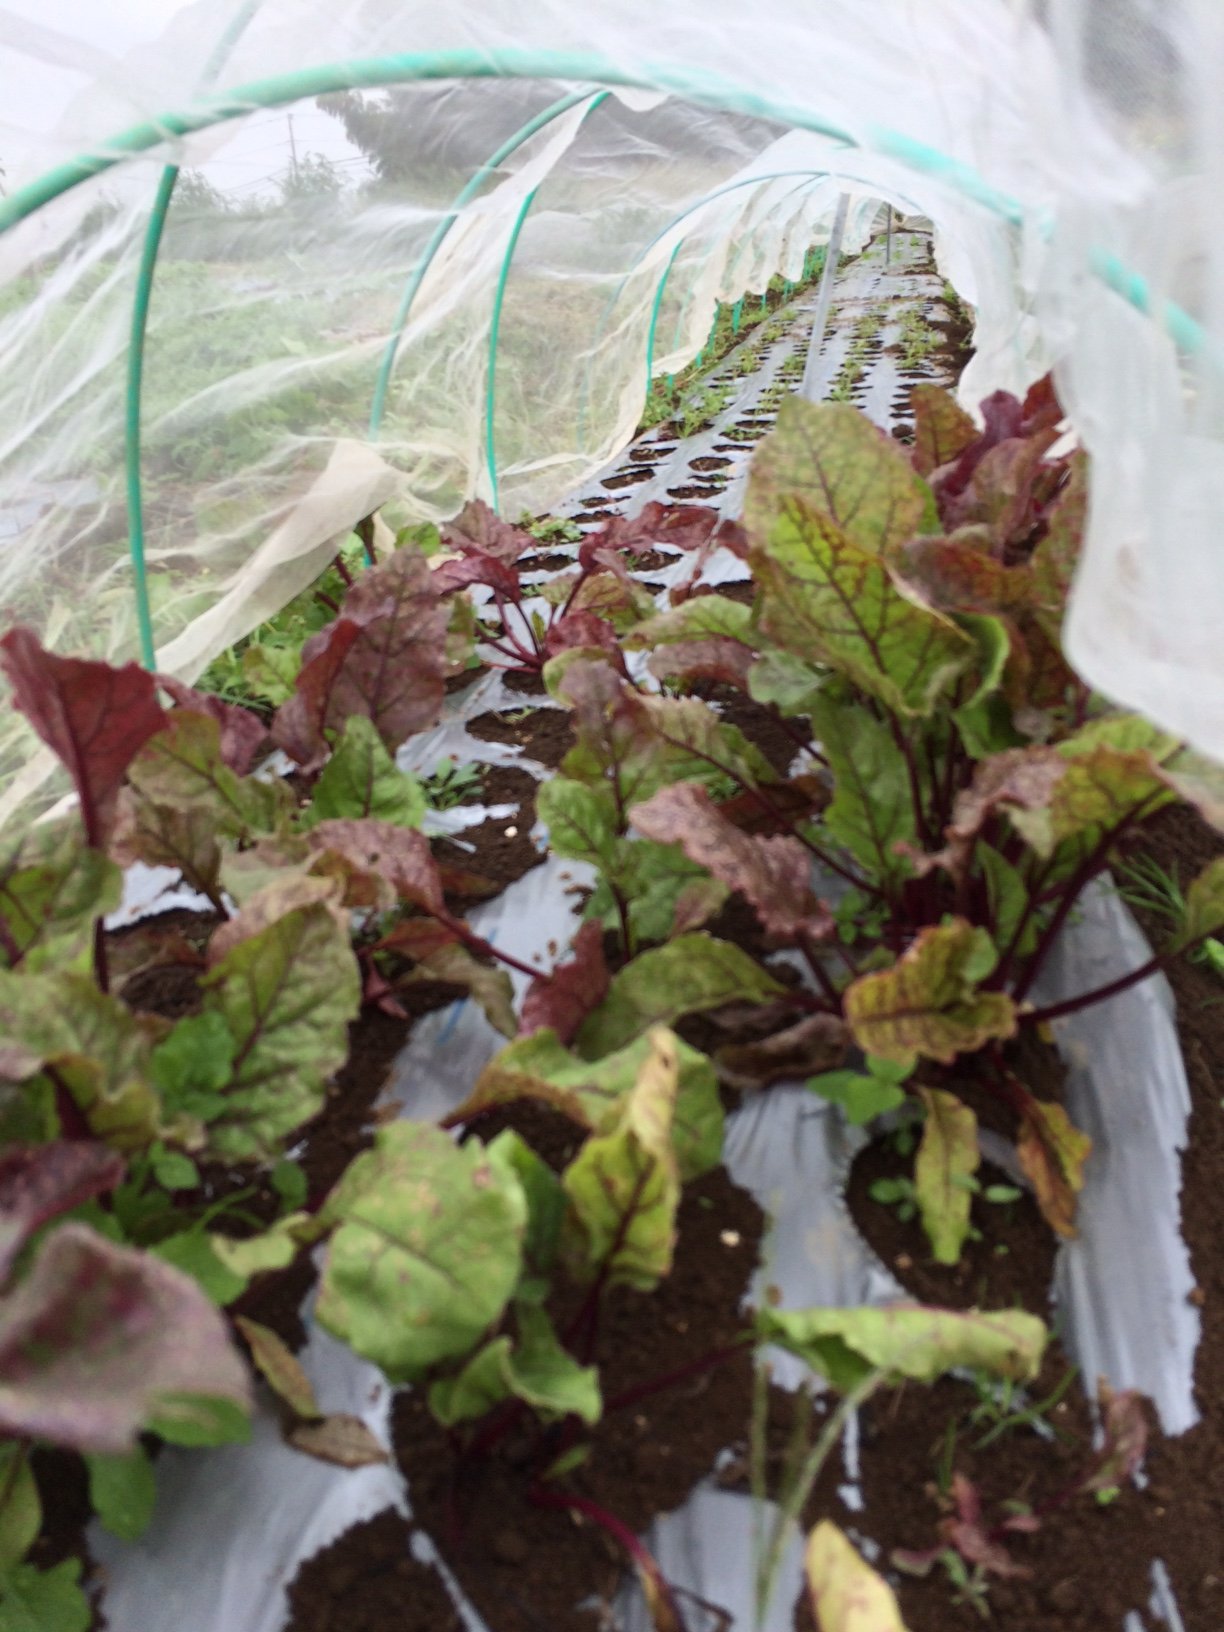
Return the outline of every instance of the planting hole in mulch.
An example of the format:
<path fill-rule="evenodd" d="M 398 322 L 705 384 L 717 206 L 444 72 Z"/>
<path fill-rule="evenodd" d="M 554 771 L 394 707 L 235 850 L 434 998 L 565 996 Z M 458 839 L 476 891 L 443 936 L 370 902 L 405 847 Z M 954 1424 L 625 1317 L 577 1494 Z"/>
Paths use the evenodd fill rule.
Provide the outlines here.
<path fill-rule="evenodd" d="M 395 1450 L 408 1481 L 413 1509 L 493 1632 L 599 1632 L 599 1604 L 609 1604 L 623 1577 L 625 1559 L 600 1530 L 565 1513 L 533 1507 L 527 1499 L 535 1430 L 507 1434 L 495 1453 L 457 1482 L 451 1449 L 416 1391 L 399 1394 L 393 1412 Z M 738 1306 L 757 1258 L 762 1222 L 759 1208 L 719 1170 L 686 1188 L 680 1212 L 675 1269 L 651 1295 L 616 1289 L 608 1297 L 600 1323 L 598 1351 L 605 1401 L 724 1347 L 744 1329 Z M 745 1352 L 682 1383 L 608 1412 L 592 1433 L 592 1453 L 559 1487 L 594 1501 L 640 1534 L 655 1514 L 676 1508 L 726 1447 L 740 1442 L 750 1410 L 751 1362 Z M 478 1124 L 484 1138 L 502 1126 L 515 1126 L 548 1159 L 562 1161 L 574 1135 L 555 1114 L 538 1107 L 515 1106 Z M 582 1298 L 570 1291 L 557 1298 L 556 1323 L 563 1330 Z M 563 1124 L 552 1134 L 540 1124 L 549 1121 Z"/>
<path fill-rule="evenodd" d="M 304 1563 L 288 1587 L 290 1617 L 286 1632 L 415 1632 L 463 1632 L 463 1624 L 436 1569 L 412 1557 L 412 1528 L 398 1512 L 390 1508 L 354 1526 Z"/>
<path fill-rule="evenodd" d="M 481 739 L 519 747 L 525 757 L 550 769 L 555 769 L 573 744 L 574 738 L 570 716 L 567 710 L 555 708 L 531 709 L 484 713 L 470 722 L 467 729 L 471 735 Z"/>

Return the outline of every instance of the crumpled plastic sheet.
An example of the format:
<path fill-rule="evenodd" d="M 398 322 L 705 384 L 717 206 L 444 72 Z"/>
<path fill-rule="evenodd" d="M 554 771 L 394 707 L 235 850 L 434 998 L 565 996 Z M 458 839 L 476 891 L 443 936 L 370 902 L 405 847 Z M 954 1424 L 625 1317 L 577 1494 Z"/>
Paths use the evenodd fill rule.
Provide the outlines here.
<path fill-rule="evenodd" d="M 1189 1098 L 1167 984 L 1157 978 L 1057 1025 L 1057 1039 L 1069 1065 L 1068 1111 L 1095 1141 L 1081 1203 L 1081 1237 L 1061 1248 L 1055 1279 L 1067 1345 L 1087 1377 L 1140 1388 L 1155 1400 L 1165 1431 L 1179 1433 L 1195 1421 L 1191 1374 L 1200 1318 L 1185 1299 L 1193 1283 L 1179 1227 L 1180 1151 L 1185 1145 Z M 390 1466 L 343 1472 L 284 1447 L 273 1411 L 260 1410 L 250 1444 L 205 1452 L 165 1448 L 157 1463 L 158 1499 L 152 1525 L 140 1543 L 122 1544 L 93 1526 L 89 1544 L 106 1573 L 103 1606 L 112 1632 L 280 1632 L 287 1616 L 285 1589 L 301 1562 L 355 1524 L 390 1505 L 410 1513 L 410 1493 Z M 786 1307 L 887 1302 L 904 1294 L 853 1226 L 844 1197 L 848 1168 L 867 1137 L 797 1084 L 782 1084 L 747 1102 L 728 1119 L 725 1158 L 731 1177 L 753 1193 L 772 1224 L 749 1300 L 775 1285 Z M 726 1609 L 737 1628 L 755 1626 L 752 1502 L 706 1479 L 677 1512 L 657 1518 L 644 1538 L 671 1582 L 696 1597 L 684 1603 L 692 1632 L 715 1632 L 720 1620 L 697 1601 Z M 385 1089 L 407 1117 L 434 1121 L 456 1107 L 503 1040 L 473 1002 L 461 1002 L 418 1020 Z M 591 886 L 592 868 L 553 856 L 469 916 L 475 930 L 545 970 L 576 928 L 575 890 Z M 1146 959 L 1144 938 L 1114 893 L 1099 886 L 1065 934 L 1036 995 L 1044 1003 L 1099 985 Z M 519 765 L 538 776 L 549 774 L 515 747 L 470 736 L 465 725 L 482 712 L 524 706 L 495 671 L 449 699 L 441 725 L 405 746 L 403 767 L 428 773 L 443 759 Z M 353 1411 L 386 1444 L 391 1394 L 380 1372 L 314 1326 L 302 1359 L 324 1411 Z M 167 869 L 136 868 L 115 924 L 192 900 L 187 892 L 163 893 L 176 876 Z M 756 1632 L 789 1632 L 803 1564 L 797 1536 L 785 1552 L 768 1615 Z M 616 1607 L 620 1632 L 650 1632 L 649 1617 L 635 1583 L 627 1582 Z M 1182 1628 L 1167 1576 L 1157 1564 L 1150 1611 L 1172 1632 Z M 609 494 L 609 507 L 632 511 L 659 493 L 656 482 Z M 808 1375 L 792 1356 L 770 1354 L 775 1382 L 794 1388 Z M 706 582 L 742 578 L 743 564 L 722 550 L 707 563 Z M 431 830 L 456 832 L 490 812 L 430 813 Z M 643 575 L 666 589 L 689 574 L 691 563 L 684 557 Z M 469 1632 L 497 1632 L 486 1627 L 439 1562 Z M 843 1447 L 848 1505 L 857 1499 L 853 1432 Z M 850 1526 L 851 1535 L 871 1557 L 875 1544 Z M 1137 1612 L 1119 1632 L 1145 1632 Z M 769 359 L 773 372 L 786 355 L 780 344 Z M 517 998 L 527 977 L 511 971 Z M 438 1556 L 418 1533 L 421 1556 Z M 1007 1149 L 990 1153 L 1015 1169 Z M 723 513 L 735 514 L 731 486 Z"/>

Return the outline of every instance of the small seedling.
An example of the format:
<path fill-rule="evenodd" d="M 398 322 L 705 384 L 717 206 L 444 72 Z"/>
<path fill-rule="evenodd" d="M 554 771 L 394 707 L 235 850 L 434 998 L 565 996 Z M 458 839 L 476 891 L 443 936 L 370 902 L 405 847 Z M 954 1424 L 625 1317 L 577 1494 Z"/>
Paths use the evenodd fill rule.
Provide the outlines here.
<path fill-rule="evenodd" d="M 842 1106 L 848 1121 L 858 1127 L 903 1104 L 907 1095 L 901 1085 L 911 1076 L 914 1066 L 913 1060 L 903 1065 L 869 1056 L 866 1061 L 866 1071 L 838 1070 L 810 1078 L 806 1084 L 808 1089 L 831 1102 Z"/>
<path fill-rule="evenodd" d="M 895 1207 L 898 1220 L 903 1223 L 909 1223 L 917 1214 L 916 1186 L 912 1180 L 903 1176 L 892 1178 L 882 1178 L 873 1182 L 869 1190 L 870 1198 L 883 1205 Z"/>
<path fill-rule="evenodd" d="M 462 765 L 453 762 L 440 764 L 429 777 L 422 781 L 428 805 L 433 809 L 440 811 L 450 809 L 468 802 L 480 788 L 482 771 L 480 765 L 473 763 Z"/>

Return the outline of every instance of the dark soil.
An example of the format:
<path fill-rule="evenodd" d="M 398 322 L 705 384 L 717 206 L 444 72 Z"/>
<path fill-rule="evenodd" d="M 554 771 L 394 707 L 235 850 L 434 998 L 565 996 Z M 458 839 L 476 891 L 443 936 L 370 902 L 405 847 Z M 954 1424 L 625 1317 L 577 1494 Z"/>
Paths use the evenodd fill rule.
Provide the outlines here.
<path fill-rule="evenodd" d="M 489 712 L 476 717 L 467 727 L 470 734 L 478 738 L 519 747 L 526 757 L 553 770 L 557 767 L 575 740 L 568 710 L 556 708 L 540 708 L 517 718 L 519 711 Z"/>
<path fill-rule="evenodd" d="M 539 672 L 524 670 L 511 670 L 503 673 L 503 683 L 508 690 L 524 695 L 542 697 L 546 695 L 546 688 Z"/>
<path fill-rule="evenodd" d="M 914 1298 L 935 1305 L 960 1308 L 1004 1309 L 1016 1306 L 1047 1315 L 1057 1241 L 1027 1191 L 1015 1202 L 999 1205 L 985 1201 L 980 1194 L 973 1198 L 970 1221 L 983 1238 L 966 1242 L 956 1267 L 934 1263 L 918 1217 L 902 1223 L 895 1207 L 871 1199 L 870 1187 L 879 1180 L 913 1176 L 913 1153 L 902 1157 L 892 1140 L 884 1137 L 867 1146 L 852 1166 L 846 1197 L 854 1222 L 872 1249 Z M 1009 1175 L 984 1162 L 977 1176 L 983 1187 L 1005 1184 L 1017 1189 Z"/>
<path fill-rule="evenodd" d="M 1034 1509 L 1064 1493 L 1081 1476 L 1092 1455 L 1092 1417 L 1075 1379 L 1047 1418 L 1060 1437 L 1043 1439 L 1025 1425 L 1011 1428 L 986 1447 L 979 1444 L 993 1422 L 969 1423 L 969 1415 L 980 1402 L 965 1383 L 947 1378 L 928 1388 L 911 1386 L 876 1397 L 863 1416 L 860 1455 L 865 1514 L 830 1513 L 828 1504 L 812 1503 L 804 1518 L 809 1524 L 826 1515 L 871 1536 L 887 1561 L 894 1548 L 926 1549 L 939 1544 L 938 1522 L 949 1510 L 939 1485 L 956 1471 L 977 1485 L 986 1517 L 996 1522 L 1005 1515 L 1004 1503 L 1019 1500 Z M 984 1600 L 990 1618 L 960 1596 L 940 1565 L 926 1579 L 902 1578 L 898 1594 L 907 1632 L 968 1632 L 986 1625 L 998 1632 L 1120 1632 L 1127 1612 L 1145 1609 L 1150 1593 L 1149 1560 L 1162 1555 L 1176 1526 L 1173 1515 L 1152 1489 L 1140 1491 L 1131 1485 L 1107 1507 L 1081 1495 L 1051 1514 L 1036 1534 L 1010 1534 L 1005 1540 L 1014 1564 L 1031 1574 L 1014 1580 L 991 1576 Z M 1066 1378 L 1066 1363 L 1055 1348 L 1034 1388 L 1034 1398 L 1046 1399 Z M 807 1632 L 814 1625 L 805 1598 L 800 1603 L 795 1625 Z"/>
<path fill-rule="evenodd" d="M 557 571 L 574 566 L 576 559 L 576 551 L 558 551 L 546 554 L 521 557 L 516 565 L 520 570 L 529 572 L 542 571 Z"/>
<path fill-rule="evenodd" d="M 650 571 L 657 571 L 672 565 L 675 561 L 679 552 L 656 548 L 645 552 L 635 552 L 631 560 L 627 564 L 633 572 Z"/>
<path fill-rule="evenodd" d="M 289 1632 L 462 1632 L 464 1623 L 453 1606 L 438 1571 L 412 1557 L 412 1530 L 407 1520 L 390 1508 L 351 1528 L 303 1564 L 289 1587 Z"/>
<path fill-rule="evenodd" d="M 109 1624 L 95 1598 L 97 1582 L 89 1580 L 93 1566 L 85 1543 L 84 1532 L 92 1514 L 86 1465 L 82 1457 L 72 1452 L 43 1447 L 32 1450 L 31 1464 L 43 1509 L 42 1524 L 37 1538 L 27 1557 L 27 1562 L 46 1571 L 72 1557 L 82 1561 L 81 1585 L 93 1603 L 93 1616 L 88 1632 L 99 1632 Z"/>
<path fill-rule="evenodd" d="M 537 781 L 530 773 L 513 766 L 499 765 L 481 765 L 480 770 L 481 793 L 480 802 L 487 805 L 515 804 L 520 806 L 529 805 L 534 799 Z"/>
<path fill-rule="evenodd" d="M 715 706 L 722 721 L 738 728 L 762 753 L 779 775 L 785 776 L 791 763 L 799 752 L 796 738 L 808 737 L 802 721 L 785 721 L 772 704 L 759 704 L 735 687 L 722 683 L 701 682 L 693 685 L 692 694 Z M 718 586 L 718 593 L 726 593 L 727 586 Z"/>
<path fill-rule="evenodd" d="M 470 872 L 480 881 L 488 881 L 502 888 L 508 887 L 544 861 L 545 856 L 531 840 L 530 831 L 535 819 L 534 796 L 523 803 L 517 814 L 508 818 L 490 818 L 475 826 L 466 828 L 454 838 L 434 838 L 431 849 L 439 862 Z M 482 888 L 472 899 L 488 899 L 489 891 Z"/>
<path fill-rule="evenodd" d="M 474 1477 L 457 1481 L 453 1451 L 430 1417 L 419 1393 L 402 1393 L 394 1407 L 394 1443 L 401 1466 L 409 1478 L 413 1507 L 494 1632 L 598 1632 L 598 1605 L 609 1603 L 621 1581 L 624 1559 L 599 1529 L 561 1512 L 531 1506 L 528 1464 L 536 1450 L 530 1431 L 511 1432 Z M 598 1353 L 606 1401 L 724 1347 L 744 1329 L 737 1306 L 757 1258 L 762 1220 L 755 1203 L 719 1170 L 687 1188 L 681 1210 L 675 1270 L 656 1292 L 645 1296 L 619 1288 L 609 1296 L 600 1327 Z M 741 1439 L 749 1411 L 751 1368 L 747 1351 L 724 1364 L 608 1414 L 592 1435 L 592 1455 L 556 1488 L 587 1497 L 639 1532 L 654 1514 L 677 1507 L 723 1449 Z M 546 1156 L 559 1163 L 573 1147 L 573 1133 L 552 1113 L 531 1110 L 524 1121 L 517 1106 L 508 1116 Z M 579 1301 L 572 1293 L 554 1313 L 561 1329 Z M 481 1134 L 494 1132 L 494 1118 L 482 1120 Z"/>

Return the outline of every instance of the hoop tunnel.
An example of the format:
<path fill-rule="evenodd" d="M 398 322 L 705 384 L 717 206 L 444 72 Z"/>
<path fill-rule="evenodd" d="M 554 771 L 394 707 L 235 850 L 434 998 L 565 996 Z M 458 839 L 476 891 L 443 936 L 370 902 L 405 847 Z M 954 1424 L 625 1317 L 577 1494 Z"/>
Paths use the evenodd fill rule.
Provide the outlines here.
<path fill-rule="evenodd" d="M 186 136 L 238 119 L 256 109 L 270 109 L 345 89 L 378 88 L 440 79 L 533 78 L 581 80 L 588 87 L 561 99 L 510 139 L 509 152 L 553 118 L 587 97 L 597 106 L 613 87 L 661 90 L 701 106 L 766 119 L 827 137 L 843 147 L 871 149 L 937 179 L 1013 225 L 1025 217 L 1018 200 L 992 186 L 972 167 L 888 127 L 871 126 L 864 141 L 808 109 L 775 102 L 720 76 L 663 65 L 645 74 L 632 73 L 593 53 L 507 49 L 393 54 L 339 62 L 253 81 L 219 96 L 201 96 L 193 106 L 132 125 L 95 150 L 54 167 L 0 202 L 0 232 L 6 231 L 55 198 L 134 155 L 151 150 L 172 137 Z M 151 614 L 145 578 L 143 498 L 140 475 L 141 400 L 145 335 L 157 256 L 178 169 L 168 164 L 159 185 L 144 244 L 132 317 L 124 439 L 130 543 L 142 659 L 150 666 L 155 660 Z M 1158 323 L 1177 345 L 1222 366 L 1218 350 L 1198 322 L 1173 300 L 1155 299 L 1147 279 L 1129 269 L 1118 255 L 1096 247 L 1086 256 L 1093 273 L 1122 299 Z M 496 505 L 498 488 L 493 420 L 496 403 L 496 354 L 502 303 L 511 260 L 535 191 L 524 202 L 511 233 L 496 292 L 490 332 L 485 411 L 486 460 Z M 376 384 L 370 427 L 378 428 L 400 336 L 429 263 L 463 205 L 457 199 L 407 286 Z M 246 0 L 217 46 L 204 75 L 214 77 L 260 2 Z M 663 290 L 677 247 L 656 291 L 648 340 L 648 381 L 653 368 L 655 334 Z M 731 184 L 686 209 L 679 221 L 724 192 L 769 179 L 758 175 Z M 501 149 L 468 182 L 467 197 L 507 152 Z M 657 234 L 635 265 L 659 239 Z"/>

